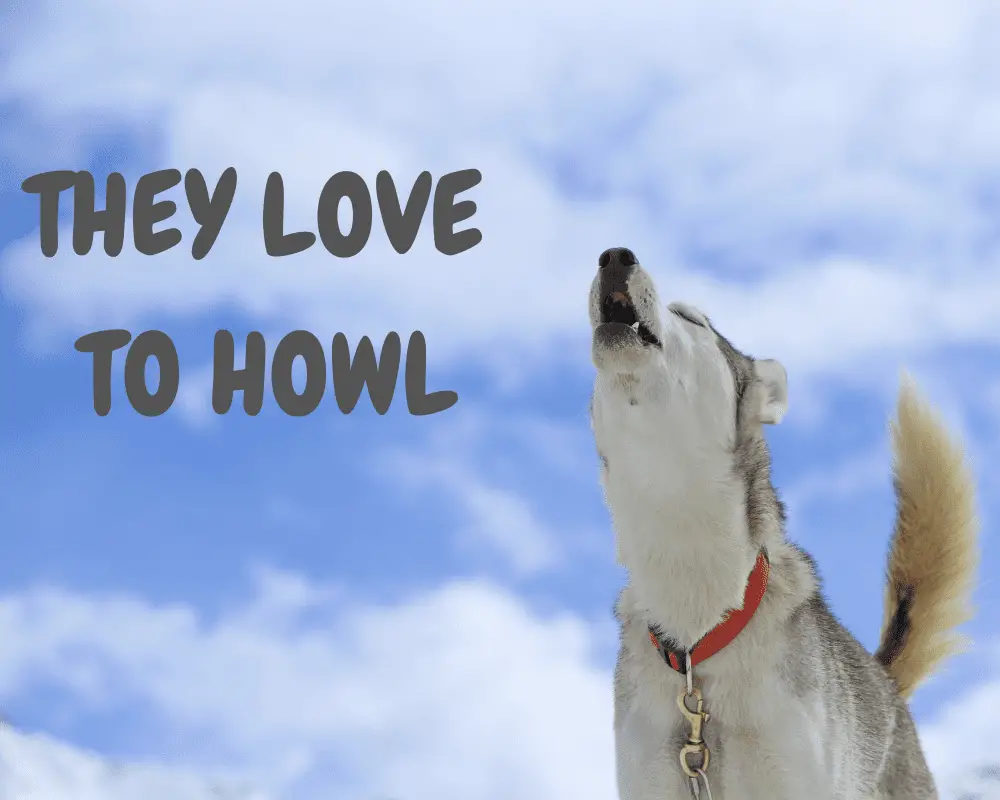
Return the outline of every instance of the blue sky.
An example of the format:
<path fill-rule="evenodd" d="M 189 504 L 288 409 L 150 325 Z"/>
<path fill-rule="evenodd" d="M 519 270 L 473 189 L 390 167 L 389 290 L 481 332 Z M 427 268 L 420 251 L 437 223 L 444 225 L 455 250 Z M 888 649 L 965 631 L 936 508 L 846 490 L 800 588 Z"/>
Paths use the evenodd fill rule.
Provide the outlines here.
<path fill-rule="evenodd" d="M 1000 732 L 981 707 L 1000 692 L 997 652 L 1000 553 L 993 537 L 1000 438 L 998 218 L 1000 64 L 979 33 L 995 11 L 977 2 L 868 10 L 772 3 L 752 14 L 735 6 L 627 2 L 617 11 L 557 2 L 397 7 L 288 0 L 279 15 L 262 3 L 182 3 L 154 9 L 122 0 L 81 0 L 70 7 L 42 2 L 6 13 L 0 85 L 0 270 L 3 278 L 0 508 L 7 525 L 0 576 L 0 705 L 14 722 L 117 757 L 236 772 L 295 797 L 608 797 L 612 784 L 609 678 L 615 643 L 609 610 L 620 583 L 585 413 L 591 379 L 585 297 L 600 251 L 630 245 L 671 297 L 696 302 L 743 350 L 784 361 L 790 373 L 790 416 L 770 433 L 777 484 L 791 506 L 790 535 L 817 556 L 834 611 L 871 648 L 881 619 L 882 568 L 893 515 L 886 426 L 901 366 L 907 366 L 968 442 L 980 481 L 984 552 L 973 648 L 914 700 L 935 766 L 960 766 L 941 730 L 948 713 L 973 718 L 981 748 Z M 429 388 L 458 390 L 459 404 L 436 417 L 409 417 L 401 392 L 384 418 L 366 404 L 344 417 L 329 394 L 315 414 L 295 420 L 279 413 L 268 393 L 261 416 L 213 415 L 208 397 L 213 334 L 262 330 L 270 347 L 294 328 L 357 338 L 420 329 L 428 336 Z M 151 260 L 135 254 L 74 256 L 66 247 L 51 261 L 39 255 L 36 200 L 18 188 L 28 174 L 61 167 L 137 176 L 161 167 L 200 168 L 211 184 L 228 165 L 240 171 L 236 201 L 212 255 L 198 263 L 185 256 L 193 226 L 177 191 L 183 245 Z M 336 170 L 392 171 L 398 182 L 476 167 L 484 179 L 472 192 L 483 244 L 453 259 L 435 253 L 427 219 L 410 254 L 397 256 L 377 229 L 363 255 L 344 263 L 315 248 L 297 257 L 267 259 L 259 235 L 263 179 L 275 168 L 285 176 L 289 225 L 310 226 L 320 186 Z M 167 331 L 181 354 L 181 395 L 166 416 L 147 420 L 126 406 L 118 357 L 112 413 L 101 419 L 91 409 L 89 358 L 73 351 L 76 337 L 106 327 Z"/>

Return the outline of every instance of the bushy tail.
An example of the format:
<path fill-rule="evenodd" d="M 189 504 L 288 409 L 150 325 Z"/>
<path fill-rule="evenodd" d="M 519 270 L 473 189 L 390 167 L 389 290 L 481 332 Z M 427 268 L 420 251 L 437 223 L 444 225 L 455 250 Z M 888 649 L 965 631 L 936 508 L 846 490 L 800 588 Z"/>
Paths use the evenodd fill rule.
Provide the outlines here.
<path fill-rule="evenodd" d="M 942 661 L 963 649 L 965 642 L 954 630 L 972 617 L 971 593 L 978 560 L 978 523 L 974 500 L 974 483 L 960 443 L 952 437 L 908 377 L 904 373 L 892 430 L 897 517 L 889 556 L 883 627 L 877 657 L 897 684 L 899 693 L 906 698 L 939 667 Z"/>

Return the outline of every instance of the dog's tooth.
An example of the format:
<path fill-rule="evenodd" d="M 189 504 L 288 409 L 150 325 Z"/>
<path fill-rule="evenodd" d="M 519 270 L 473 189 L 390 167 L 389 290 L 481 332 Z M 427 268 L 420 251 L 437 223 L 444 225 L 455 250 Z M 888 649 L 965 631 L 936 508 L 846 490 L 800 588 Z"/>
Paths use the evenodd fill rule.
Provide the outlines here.
<path fill-rule="evenodd" d="M 632 326 L 631 324 L 632 329 L 638 332 L 639 326 L 640 326 L 640 322 L 636 321 Z"/>

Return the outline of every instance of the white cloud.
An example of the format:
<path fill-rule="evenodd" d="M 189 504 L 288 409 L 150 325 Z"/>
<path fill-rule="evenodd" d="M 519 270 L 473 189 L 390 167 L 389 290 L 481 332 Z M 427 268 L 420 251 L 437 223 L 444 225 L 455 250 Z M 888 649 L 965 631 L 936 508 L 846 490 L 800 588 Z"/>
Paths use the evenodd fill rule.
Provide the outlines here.
<path fill-rule="evenodd" d="M 216 416 L 212 407 L 213 364 L 209 363 L 190 370 L 184 370 L 180 377 L 180 383 L 173 408 L 187 422 L 197 428 L 202 428 L 212 423 Z M 235 362 L 238 366 L 245 355 L 236 354 Z M 239 395 L 236 395 L 234 405 L 240 402 Z"/>
<path fill-rule="evenodd" d="M 372 475 L 426 504 L 444 501 L 445 507 L 457 513 L 456 532 L 459 546 L 467 551 L 501 557 L 517 577 L 533 577 L 544 571 L 558 570 L 575 558 L 599 553 L 611 562 L 610 520 L 604 514 L 595 522 L 581 514 L 573 518 L 565 507 L 580 506 L 581 490 L 597 498 L 598 462 L 584 416 L 570 420 L 496 409 L 466 402 L 447 424 L 436 427 L 417 444 L 384 448 L 371 456 Z"/>
<path fill-rule="evenodd" d="M 489 584 L 455 581 L 394 606 L 346 602 L 337 590 L 313 586 L 294 576 L 263 572 L 255 600 L 210 622 L 185 606 L 155 606 L 128 596 L 89 596 L 42 588 L 0 599 L 0 697 L 28 690 L 34 681 L 54 682 L 88 705 L 137 701 L 190 747 L 176 759 L 199 767 L 236 769 L 265 788 L 299 797 L 511 798 L 607 798 L 613 796 L 610 674 L 595 662 L 597 628 L 572 616 L 540 617 L 511 595 Z"/>
<path fill-rule="evenodd" d="M 612 6 L 559 2 L 322 3 L 286 0 L 277 16 L 271 4 L 233 0 L 152 4 L 118 0 L 36 1 L 24 14 L 30 20 L 5 46 L 0 93 L 29 115 L 24 128 L 2 133 L 25 170 L 78 166 L 105 124 L 155 138 L 158 150 L 140 166 L 198 167 L 211 181 L 228 165 L 239 168 L 238 198 L 212 257 L 196 263 L 187 256 L 192 231 L 179 194 L 184 245 L 155 259 L 104 257 L 99 243 L 85 260 L 67 254 L 45 261 L 33 235 L 3 255 L 5 292 L 26 307 L 36 333 L 141 324 L 154 311 L 181 315 L 239 308 L 275 331 L 296 327 L 378 336 L 387 329 L 425 331 L 432 365 L 461 357 L 503 367 L 505 379 L 532 375 L 543 358 L 587 365 L 585 294 L 599 251 L 614 243 L 632 246 L 670 294 L 700 303 L 739 347 L 785 361 L 795 383 L 816 375 L 882 383 L 876 369 L 935 351 L 943 345 L 998 344 L 996 235 L 1000 56 L 990 36 L 997 12 L 985 1 L 861 4 L 629 2 Z M 9 597 L 0 604 L 0 692 L 9 696 L 46 674 L 94 704 L 128 692 L 173 727 L 204 735 L 204 755 L 317 790 L 350 789 L 404 798 L 612 797 L 608 674 L 590 660 L 591 634 L 582 621 L 542 619 L 495 586 L 457 582 L 398 606 L 341 606 L 271 576 L 258 604 L 208 622 L 186 607 L 158 608 L 132 598 L 95 598 L 51 590 Z M 260 208 L 264 178 L 274 168 L 285 174 L 288 227 L 312 226 L 319 187 L 333 171 L 390 169 L 403 186 L 424 168 L 436 174 L 473 165 L 485 179 L 474 191 L 484 243 L 458 259 L 436 255 L 426 225 L 410 255 L 398 257 L 377 233 L 363 256 L 344 264 L 315 247 L 301 256 L 273 261 L 262 255 Z M 551 532 L 517 492 L 446 451 L 420 468 L 461 503 L 470 525 L 523 572 L 543 568 L 558 551 Z M 177 404 L 195 420 L 210 419 L 207 368 L 193 372 Z M 346 757 L 359 774 L 340 774 L 330 761 Z M 940 729 L 930 727 L 929 751 L 942 754 Z M 714 278 L 700 270 L 706 263 L 721 264 Z M 993 722 L 979 717 L 983 743 Z"/>
<path fill-rule="evenodd" d="M 983 648 L 985 654 L 992 655 L 980 683 L 966 690 L 940 713 L 935 720 L 921 728 L 921 735 L 930 767 L 934 772 L 944 797 L 976 797 L 977 791 L 984 800 L 1000 799 L 1000 754 L 996 743 L 1000 740 L 1000 717 L 995 713 L 1000 703 L 1000 675 L 997 671 L 996 645 L 989 649 Z"/>
<path fill-rule="evenodd" d="M 25 759 L 0 771 L 8 786 L 46 786 L 47 795 L 8 794 L 14 800 L 27 796 L 133 798 L 138 788 L 165 786 L 178 798 L 201 798 L 198 771 L 240 776 L 242 784 L 290 797 L 523 798 L 614 798 L 610 670 L 594 661 L 598 640 L 613 635 L 609 626 L 569 616 L 541 617 L 514 597 L 487 583 L 454 581 L 395 605 L 354 603 L 338 588 L 314 585 L 297 575 L 262 569 L 253 600 L 210 621 L 185 606 L 157 606 L 129 596 L 97 596 L 40 588 L 0 599 L 0 697 L 10 699 L 41 679 L 67 689 L 77 708 L 138 701 L 153 721 L 170 728 L 172 741 L 189 741 L 191 746 L 174 754 L 175 767 L 128 767 L 111 776 L 107 768 L 60 745 L 0 730 L 0 760 Z M 993 679 L 963 695 L 937 719 L 922 727 L 924 745 L 946 798 L 959 797 L 959 790 L 990 786 L 985 770 L 995 759 L 997 683 Z M 41 774 L 27 774 L 30 763 L 44 764 Z"/>
<path fill-rule="evenodd" d="M 459 537 L 465 545 L 478 549 L 484 546 L 506 559 L 515 572 L 525 575 L 550 567 L 558 560 L 557 533 L 540 520 L 527 498 L 517 492 L 490 483 L 454 458 L 429 458 L 426 454 L 400 453 L 395 458 L 395 473 L 415 488 L 422 490 L 429 488 L 443 492 L 455 506 L 460 509 L 465 520 L 459 529 Z"/>
<path fill-rule="evenodd" d="M 321 4 L 300 0 L 284 3 L 280 20 L 265 3 L 173 4 L 169 12 L 124 0 L 91 0 L 49 12 L 39 3 L 2 72 L 2 93 L 72 138 L 107 120 L 156 137 L 162 148 L 147 165 L 196 166 L 211 177 L 230 164 L 241 170 L 237 201 L 214 255 L 200 263 L 181 250 L 152 260 L 132 256 L 41 259 L 33 237 L 6 253 L 6 288 L 33 311 L 32 323 L 42 329 L 132 322 L 153 308 L 186 313 L 236 304 L 272 322 L 354 334 L 424 329 L 434 359 L 570 356 L 583 366 L 586 288 L 598 251 L 626 242 L 678 292 L 695 295 L 743 347 L 785 359 L 797 374 L 854 371 L 945 343 L 996 342 L 996 210 L 987 189 L 1000 167 L 993 135 L 1000 112 L 995 49 L 984 35 L 996 13 L 984 2 L 861 5 L 768 3 L 753 6 L 633 1 L 614 7 L 514 0 L 461 7 L 437 1 L 416 11 L 389 2 Z M 315 249 L 277 262 L 261 255 L 260 204 L 264 175 L 276 168 L 286 175 L 289 225 L 311 225 L 319 186 L 334 171 L 392 169 L 402 185 L 424 168 L 440 173 L 472 165 L 484 171 L 484 182 L 473 190 L 484 244 L 452 260 L 433 253 L 426 228 L 406 258 L 392 254 L 381 235 L 349 266 Z M 589 199 L 573 199 L 555 166 L 580 184 L 601 189 Z M 710 258 L 727 266 L 726 281 L 713 284 L 697 271 Z M 839 261 L 816 261 L 817 244 L 826 241 Z"/>
<path fill-rule="evenodd" d="M 167 769 L 154 765 L 109 763 L 93 753 L 82 751 L 45 735 L 21 733 L 5 725 L 0 725 L 0 796 L 7 800 L 265 800 L 265 795 L 239 783 L 209 779 L 202 775 L 180 769 Z"/>
<path fill-rule="evenodd" d="M 791 485 L 781 491 L 787 506 L 803 510 L 815 501 L 836 502 L 852 498 L 865 491 L 890 486 L 890 455 L 886 447 L 881 447 L 876 450 L 854 454 L 829 467 L 816 470 L 795 478 Z"/>

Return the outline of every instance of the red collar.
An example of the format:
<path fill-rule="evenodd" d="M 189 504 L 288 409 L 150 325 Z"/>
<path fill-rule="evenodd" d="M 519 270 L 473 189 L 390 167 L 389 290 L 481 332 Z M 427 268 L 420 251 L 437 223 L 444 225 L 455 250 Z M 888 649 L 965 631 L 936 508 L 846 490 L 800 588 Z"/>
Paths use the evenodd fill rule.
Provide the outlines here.
<path fill-rule="evenodd" d="M 690 651 L 690 658 L 692 667 L 716 654 L 733 641 L 747 625 L 761 603 L 767 587 L 769 578 L 769 561 L 766 551 L 762 549 L 757 558 L 756 563 L 748 579 L 742 607 L 728 611 L 720 623 L 705 634 Z M 687 652 L 670 647 L 657 633 L 652 624 L 649 628 L 649 636 L 652 643 L 669 667 L 682 674 L 686 674 L 686 664 Z"/>

